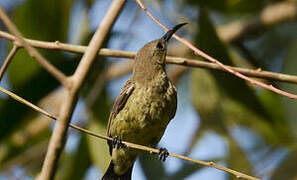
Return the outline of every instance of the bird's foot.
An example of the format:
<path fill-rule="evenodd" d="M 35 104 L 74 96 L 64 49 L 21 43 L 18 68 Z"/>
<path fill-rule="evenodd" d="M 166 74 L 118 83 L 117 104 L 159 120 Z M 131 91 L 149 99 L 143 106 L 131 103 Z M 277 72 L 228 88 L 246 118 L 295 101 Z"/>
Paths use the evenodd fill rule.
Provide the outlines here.
<path fill-rule="evenodd" d="M 169 155 L 169 153 L 167 149 L 165 148 L 160 148 L 159 151 L 158 156 L 159 154 L 159 160 L 163 161 L 164 162 Z"/>
<path fill-rule="evenodd" d="M 126 145 L 122 143 L 122 142 L 119 136 L 115 136 L 112 140 L 112 147 L 116 149 L 122 148 L 126 147 Z"/>

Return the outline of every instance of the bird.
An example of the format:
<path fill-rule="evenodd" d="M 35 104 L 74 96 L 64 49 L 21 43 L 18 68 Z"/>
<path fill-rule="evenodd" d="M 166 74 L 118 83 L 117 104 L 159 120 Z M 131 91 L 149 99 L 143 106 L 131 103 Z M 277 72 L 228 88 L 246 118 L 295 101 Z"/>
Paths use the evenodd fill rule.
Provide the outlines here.
<path fill-rule="evenodd" d="M 137 53 L 134 60 L 132 75 L 129 80 L 125 83 L 112 108 L 107 125 L 107 136 L 114 139 L 108 142 L 111 159 L 108 167 L 101 180 L 131 180 L 133 165 L 137 157 L 142 151 L 126 147 L 121 142 L 122 140 L 138 144 L 152 147 L 156 147 L 163 135 L 169 122 L 175 115 L 177 107 L 177 92 L 175 87 L 170 81 L 166 73 L 165 66 L 168 42 L 176 31 L 187 23 L 181 23 L 168 30 L 165 35 L 144 45 Z M 168 151 L 164 148 L 160 148 L 159 158 L 164 161 L 168 155 Z"/>

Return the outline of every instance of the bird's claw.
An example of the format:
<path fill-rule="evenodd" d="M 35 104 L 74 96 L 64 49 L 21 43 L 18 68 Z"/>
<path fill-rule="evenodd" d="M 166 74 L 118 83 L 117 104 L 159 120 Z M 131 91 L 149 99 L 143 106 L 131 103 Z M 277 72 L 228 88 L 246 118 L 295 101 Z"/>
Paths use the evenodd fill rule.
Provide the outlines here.
<path fill-rule="evenodd" d="M 169 153 L 167 149 L 165 148 L 160 148 L 159 151 L 158 155 L 159 153 L 159 160 L 163 161 L 164 162 L 169 155 Z"/>
<path fill-rule="evenodd" d="M 116 149 L 123 148 L 125 147 L 125 144 L 123 144 L 119 136 L 115 136 L 112 140 L 112 147 Z"/>

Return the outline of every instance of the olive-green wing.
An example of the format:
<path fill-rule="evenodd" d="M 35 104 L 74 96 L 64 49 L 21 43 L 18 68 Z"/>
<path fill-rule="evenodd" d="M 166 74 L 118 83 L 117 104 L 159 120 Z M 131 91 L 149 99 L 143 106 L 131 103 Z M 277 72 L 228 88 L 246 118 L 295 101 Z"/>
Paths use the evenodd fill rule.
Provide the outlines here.
<path fill-rule="evenodd" d="M 112 122 L 120 111 L 122 110 L 126 103 L 128 99 L 132 93 L 135 87 L 134 83 L 130 80 L 128 80 L 123 87 L 121 92 L 120 93 L 118 97 L 117 97 L 110 114 L 107 127 L 107 136 L 111 137 L 110 132 L 110 127 Z"/>
<path fill-rule="evenodd" d="M 177 92 L 175 87 L 170 81 L 170 86 L 172 86 L 173 94 L 172 99 L 173 97 L 172 109 L 170 115 L 171 113 L 170 119 L 173 119 L 175 116 L 177 108 Z"/>

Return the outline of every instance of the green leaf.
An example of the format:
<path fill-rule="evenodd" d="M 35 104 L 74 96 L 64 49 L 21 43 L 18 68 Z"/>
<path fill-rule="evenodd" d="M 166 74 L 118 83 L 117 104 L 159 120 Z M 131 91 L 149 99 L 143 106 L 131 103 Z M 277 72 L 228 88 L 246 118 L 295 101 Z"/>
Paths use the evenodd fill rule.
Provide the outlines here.
<path fill-rule="evenodd" d="M 249 87 L 244 81 L 228 74 L 197 69 L 193 69 L 191 73 L 192 77 L 192 96 L 194 106 L 201 118 L 200 132 L 196 134 L 192 144 L 194 144 L 196 138 L 197 142 L 206 130 L 213 130 L 217 133 L 226 137 L 229 137 L 228 129 L 234 125 L 243 125 L 258 133 L 269 143 L 276 145 L 287 145 L 291 140 L 289 127 L 285 119 L 283 108 L 277 95 L 264 90 L 256 96 L 254 90 Z M 202 9 L 200 19 L 200 30 L 197 39 L 199 46 L 202 50 L 220 60 L 226 64 L 233 64 L 224 45 L 220 42 L 210 21 L 205 10 Z"/>
<path fill-rule="evenodd" d="M 227 3 L 227 8 L 225 12 L 230 13 L 242 14 L 245 13 L 252 13 L 259 12 L 266 4 L 265 0 L 228 0 Z"/>
<path fill-rule="evenodd" d="M 211 1 L 205 0 L 188 0 L 187 2 L 192 5 L 198 5 L 198 6 L 207 8 L 217 10 L 221 10 L 219 11 L 226 9 L 227 1 L 228 0 L 215 0 Z"/>
<path fill-rule="evenodd" d="M 245 81 L 234 76 L 228 73 L 225 73 L 214 71 L 211 72 L 218 84 L 218 86 L 222 92 L 233 98 L 246 106 L 250 109 L 256 112 L 260 115 L 264 117 L 268 117 L 268 115 L 265 111 L 257 97 L 251 88 L 247 85 Z M 199 20 L 200 24 L 199 29 L 199 34 L 196 39 L 198 43 L 198 47 L 205 52 L 223 63 L 227 65 L 233 65 L 232 61 L 227 51 L 227 50 L 223 44 L 219 39 L 213 26 L 210 19 L 209 19 L 207 11 L 205 9 L 201 9 L 200 17 Z"/>
<path fill-rule="evenodd" d="M 108 147 L 106 140 L 100 139 L 90 136 L 86 136 L 88 147 L 89 152 L 92 163 L 98 167 L 104 172 L 107 168 L 109 164 L 110 160 L 109 148 Z M 88 129 L 99 134 L 106 134 L 106 124 L 99 121 L 98 119 L 92 118 L 87 127 L 87 129 Z"/>
<path fill-rule="evenodd" d="M 38 39 L 46 41 L 54 41 L 58 40 L 64 42 L 66 41 L 69 19 L 70 4 L 71 0 L 59 1 L 61 0 L 45 0 L 41 1 L 37 0 L 27 0 L 23 5 L 18 7 L 14 12 L 13 16 L 13 20 L 16 25 L 24 37 Z M 14 58 L 11 65 L 10 64 L 9 78 L 13 85 L 24 84 L 28 80 L 40 70 L 40 66 L 24 51 L 19 51 Z M 54 56 L 50 55 L 46 49 L 41 51 L 50 62 L 54 64 L 60 60 Z"/>
<path fill-rule="evenodd" d="M 273 180 L 288 179 L 297 179 L 296 163 L 297 161 L 297 151 L 296 149 L 290 152 L 289 152 L 285 159 L 280 163 L 278 167 L 273 173 L 271 179 Z"/>
<path fill-rule="evenodd" d="M 187 0 L 186 2 L 191 5 L 196 5 L 200 7 L 206 8 L 217 11 L 227 14 L 236 14 L 253 13 L 257 12 L 263 8 L 267 2 L 263 0 L 210 0 L 212 1 L 204 0 Z"/>
<path fill-rule="evenodd" d="M 70 0 L 63 1 L 55 0 L 46 0 L 42 1 L 36 0 L 29 0 L 22 3 L 13 13 L 13 20 L 21 32 L 27 37 L 37 39 L 54 41 L 55 40 L 65 41 L 67 34 Z M 13 60 L 8 69 L 9 81 L 13 92 L 22 97 L 29 100 L 30 102 L 35 103 L 41 98 L 58 86 L 60 84 L 54 78 L 43 69 L 31 58 L 30 58 L 25 50 L 19 50 Z M 33 112 L 34 111 L 30 109 L 10 98 L 4 101 L 1 101 L 0 118 L 0 140 L 4 138 L 9 134 L 10 134 L 14 127 L 19 125 L 25 115 L 28 111 Z M 61 53 L 56 51 L 40 50 L 45 57 L 59 69 L 67 74 L 68 73 L 72 72 L 77 63 L 74 59 Z"/>
<path fill-rule="evenodd" d="M 249 161 L 246 155 L 238 144 L 229 136 L 227 139 L 229 146 L 229 151 L 228 155 L 229 155 L 227 160 L 228 166 L 230 168 L 245 174 L 252 175 L 252 166 Z M 232 175 L 231 174 L 230 179 L 239 179 Z"/>
<path fill-rule="evenodd" d="M 198 112 L 200 116 L 201 121 L 202 121 L 200 129 L 202 131 L 206 129 L 211 129 L 221 134 L 226 132 L 223 122 L 221 118 L 222 114 L 220 106 L 221 95 L 218 87 L 214 78 L 208 71 L 200 69 L 192 69 L 192 81 L 191 85 L 192 90 L 193 104 L 195 108 Z"/>
<path fill-rule="evenodd" d="M 292 128 L 291 131 L 294 134 L 295 140 L 296 143 L 297 132 L 294 127 L 296 127 L 297 125 L 296 116 L 297 118 L 297 110 L 296 112 L 297 106 L 297 101 L 294 99 L 290 99 L 286 97 L 281 97 L 282 101 L 285 108 L 285 113 L 288 121 L 291 125 Z M 293 42 L 288 50 L 288 54 L 284 62 L 283 69 L 283 73 L 285 73 L 293 75 L 297 75 L 296 71 L 297 63 L 296 59 L 297 53 L 297 41 L 296 37 L 294 42 Z M 282 89 L 289 92 L 297 94 L 297 88 L 296 84 L 282 83 L 281 84 L 281 89 Z"/>

